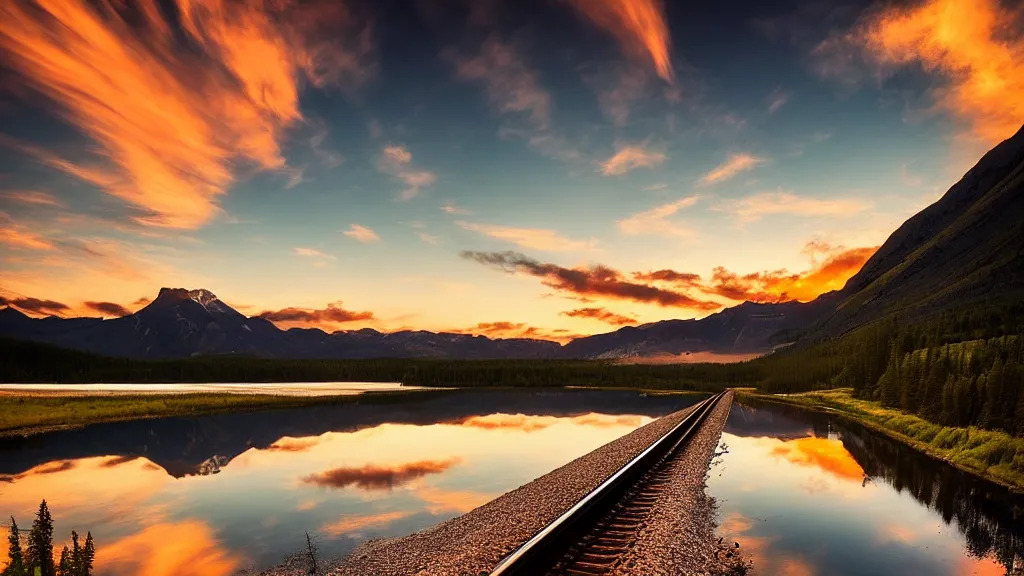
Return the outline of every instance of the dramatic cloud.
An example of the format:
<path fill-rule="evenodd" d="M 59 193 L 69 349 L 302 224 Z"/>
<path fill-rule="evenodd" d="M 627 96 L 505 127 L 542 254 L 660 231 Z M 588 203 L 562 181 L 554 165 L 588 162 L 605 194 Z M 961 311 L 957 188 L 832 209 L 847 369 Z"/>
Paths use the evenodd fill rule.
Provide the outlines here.
<path fill-rule="evenodd" d="M 458 76 L 462 79 L 484 83 L 491 104 L 502 113 L 524 114 L 534 128 L 542 130 L 547 128 L 550 120 L 550 96 L 540 85 L 535 74 L 513 46 L 503 42 L 496 37 L 492 37 L 485 41 L 476 56 L 469 57 L 447 53 L 448 57 L 454 62 Z"/>
<path fill-rule="evenodd" d="M 0 295 L 0 306 L 12 306 L 31 313 L 53 315 L 59 315 L 61 316 L 70 311 L 70 307 L 60 302 L 30 297 L 22 297 L 8 298 Z"/>
<path fill-rule="evenodd" d="M 570 0 L 570 3 L 597 26 L 606 30 L 615 36 L 625 50 L 631 57 L 644 59 L 650 62 L 661 78 L 670 84 L 673 80 L 670 50 L 670 37 L 666 23 L 662 0 Z"/>
<path fill-rule="evenodd" d="M 431 474 L 439 474 L 458 464 L 460 460 L 455 458 L 445 460 L 433 461 L 421 461 L 391 466 L 368 465 L 358 468 L 341 467 L 310 475 L 301 479 L 304 483 L 317 485 L 325 488 L 340 489 L 352 487 L 367 491 L 391 490 L 395 487 Z"/>
<path fill-rule="evenodd" d="M 105 316 L 121 317 L 130 315 L 132 312 L 123 306 L 112 302 L 103 302 L 87 301 L 83 304 L 90 309 L 100 313 Z"/>
<path fill-rule="evenodd" d="M 663 269 L 651 272 L 635 272 L 633 275 L 634 279 L 644 282 L 664 282 L 686 287 L 698 287 L 702 284 L 700 275 L 691 273 L 683 273 L 668 269 Z"/>
<path fill-rule="evenodd" d="M 773 456 L 780 457 L 795 465 L 820 469 L 839 478 L 859 483 L 864 479 L 864 471 L 853 457 L 844 447 L 841 441 L 824 438 L 801 438 L 780 443 L 770 451 Z"/>
<path fill-rule="evenodd" d="M 464 251 L 460 255 L 466 259 L 497 268 L 508 273 L 520 273 L 540 278 L 544 285 L 556 290 L 582 296 L 593 296 L 655 304 L 662 306 L 707 311 L 718 309 L 720 305 L 714 302 L 699 300 L 680 292 L 630 281 L 621 272 L 599 265 L 583 268 L 566 268 L 553 264 L 542 263 L 517 252 L 482 252 Z"/>
<path fill-rule="evenodd" d="M 513 339 L 518 338 L 547 340 L 565 343 L 581 335 L 573 334 L 564 329 L 546 330 L 523 323 L 504 321 L 495 322 L 483 322 L 466 329 L 454 329 L 450 332 L 466 334 L 481 335 L 497 339 Z"/>
<path fill-rule="evenodd" d="M 378 160 L 378 167 L 381 172 L 397 177 L 407 186 L 400 196 L 401 200 L 409 200 L 417 196 L 422 188 L 432 185 L 436 180 L 436 175 L 431 172 L 412 168 L 412 154 L 402 145 L 388 145 L 383 148 Z"/>
<path fill-rule="evenodd" d="M 601 172 L 605 175 L 621 175 L 637 168 L 649 168 L 657 166 L 664 162 L 666 158 L 664 153 L 648 150 L 641 146 L 628 145 L 618 148 L 617 152 L 607 160 L 601 163 Z"/>
<path fill-rule="evenodd" d="M 72 0 L 41 2 L 10 0 L 0 3 L 0 49 L 7 63 L 34 88 L 57 103 L 64 118 L 92 140 L 104 165 L 82 166 L 37 149 L 23 147 L 42 161 L 93 184 L 139 209 L 138 223 L 178 228 L 196 228 L 218 214 L 217 202 L 234 181 L 232 170 L 238 162 L 277 171 L 287 166 L 279 146 L 286 128 L 303 119 L 299 106 L 299 82 L 304 78 L 316 85 L 360 83 L 368 74 L 369 35 L 341 4 L 322 2 L 298 5 L 274 2 L 187 1 L 164 3 L 148 0 L 131 3 Z"/>
<path fill-rule="evenodd" d="M 763 192 L 742 199 L 722 202 L 716 209 L 731 213 L 738 217 L 739 223 L 743 224 L 756 221 L 766 216 L 777 215 L 808 216 L 842 216 L 851 215 L 867 209 L 869 205 L 863 201 L 852 199 L 822 199 L 800 196 L 788 191 L 779 190 L 774 192 Z"/>
<path fill-rule="evenodd" d="M 244 558 L 223 548 L 216 532 L 203 522 L 192 519 L 178 522 L 158 522 L 137 530 L 122 538 L 101 544 L 96 559 L 96 572 L 102 574 L 145 574 L 149 576 L 230 576 L 243 567 Z"/>
<path fill-rule="evenodd" d="M 313 325 L 336 324 L 370 320 L 375 318 L 373 312 L 363 311 L 350 311 L 343 308 L 341 302 L 329 303 L 325 309 L 310 309 L 290 307 L 275 311 L 264 311 L 257 315 L 273 322 L 298 323 Z"/>
<path fill-rule="evenodd" d="M 741 173 L 752 169 L 764 163 L 764 159 L 749 154 L 744 153 L 740 154 L 733 154 L 722 164 L 718 166 L 703 176 L 698 183 L 701 185 L 709 185 L 728 180 Z"/>
<path fill-rule="evenodd" d="M 835 248 L 822 261 L 815 261 L 809 270 L 797 273 L 791 273 L 785 270 L 760 272 L 742 275 L 731 272 L 723 267 L 714 268 L 710 283 L 703 289 L 706 293 L 714 294 L 737 301 L 776 302 L 792 300 L 809 301 L 826 292 L 843 288 L 848 279 L 858 272 L 878 248 L 871 247 L 848 249 L 840 246 Z"/>
<path fill-rule="evenodd" d="M 946 84 L 932 92 L 937 105 L 968 123 L 976 136 L 989 143 L 998 142 L 1014 134 L 1024 121 L 1024 33 L 1020 12 L 997 0 L 929 0 L 909 6 L 895 6 L 873 16 L 849 37 L 865 49 L 869 57 L 885 67 L 916 65 L 941 77 Z"/>
<path fill-rule="evenodd" d="M 699 200 L 699 196 L 690 196 L 671 203 L 664 204 L 643 212 L 635 214 L 618 222 L 618 227 L 624 234 L 633 235 L 657 235 L 683 237 L 693 236 L 693 232 L 688 228 L 666 219 L 674 215 L 681 210 L 692 206 Z"/>
<path fill-rule="evenodd" d="M 596 240 L 575 240 L 561 236 L 556 231 L 545 229 L 522 228 L 471 223 L 459 221 L 457 225 L 466 230 L 477 232 L 490 237 L 510 242 L 525 248 L 546 251 L 583 251 L 593 249 L 597 244 Z"/>
<path fill-rule="evenodd" d="M 0 243 L 13 248 L 19 248 L 37 250 L 50 250 L 54 248 L 53 244 L 45 238 L 19 228 L 0 225 Z"/>
<path fill-rule="evenodd" d="M 611 312 L 604 308 L 595 307 L 589 308 L 582 308 L 560 313 L 565 316 L 577 318 L 584 318 L 596 320 L 615 326 L 620 326 L 636 324 L 639 323 L 635 318 L 618 314 Z"/>
<path fill-rule="evenodd" d="M 357 224 L 352 224 L 349 229 L 343 232 L 344 235 L 364 243 L 376 242 L 380 240 L 380 237 L 370 228 Z"/>
<path fill-rule="evenodd" d="M 50 194 L 41 191 L 25 190 L 19 190 L 0 193 L 0 197 L 12 201 L 24 204 L 43 206 L 50 206 L 54 207 L 62 205 L 60 201 Z"/>

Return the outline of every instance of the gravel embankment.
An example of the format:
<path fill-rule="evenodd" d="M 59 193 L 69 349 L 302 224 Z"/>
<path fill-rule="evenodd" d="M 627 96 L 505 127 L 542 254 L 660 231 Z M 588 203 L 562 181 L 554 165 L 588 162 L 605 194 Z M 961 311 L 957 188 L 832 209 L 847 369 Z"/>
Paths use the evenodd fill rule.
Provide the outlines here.
<path fill-rule="evenodd" d="M 704 493 L 709 464 L 714 454 L 732 404 L 731 391 L 708 417 L 695 438 L 686 445 L 682 454 L 671 462 L 673 476 L 677 479 L 660 491 L 655 505 L 630 551 L 625 554 L 613 573 L 616 576 L 648 576 L 721 575 L 743 573 L 737 568 L 741 560 L 731 541 L 719 545 L 715 530 L 717 526 L 715 500 Z"/>

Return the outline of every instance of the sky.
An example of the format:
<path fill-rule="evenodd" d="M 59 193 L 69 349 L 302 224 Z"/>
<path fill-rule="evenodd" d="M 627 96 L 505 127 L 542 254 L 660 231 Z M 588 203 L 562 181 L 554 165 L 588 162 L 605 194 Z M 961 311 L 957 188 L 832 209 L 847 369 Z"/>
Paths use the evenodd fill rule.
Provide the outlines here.
<path fill-rule="evenodd" d="M 321 0 L 8 0 L 0 4 L 0 299 L 34 315 L 117 317 L 143 307 L 163 287 L 206 288 L 246 315 L 261 315 L 286 328 L 458 331 L 500 337 L 525 336 L 560 340 L 664 319 L 702 317 L 743 301 L 806 301 L 841 286 L 904 220 L 940 197 L 987 150 L 1020 129 L 1024 113 L 1024 5 L 996 0 L 663 2 L 658 0 Z"/>

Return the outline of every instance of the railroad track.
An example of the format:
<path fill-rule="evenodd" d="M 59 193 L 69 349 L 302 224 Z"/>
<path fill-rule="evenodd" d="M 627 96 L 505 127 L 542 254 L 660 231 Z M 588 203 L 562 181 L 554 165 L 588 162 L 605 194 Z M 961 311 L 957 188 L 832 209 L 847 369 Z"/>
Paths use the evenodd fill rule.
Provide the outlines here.
<path fill-rule="evenodd" d="M 672 463 L 683 445 L 694 435 L 725 393 L 724 391 L 701 402 L 680 422 L 643 452 L 631 460 L 573 506 L 505 558 L 490 572 L 490 576 L 596 576 L 610 573 L 624 554 L 631 548 L 657 501 L 659 492 L 672 478 Z"/>

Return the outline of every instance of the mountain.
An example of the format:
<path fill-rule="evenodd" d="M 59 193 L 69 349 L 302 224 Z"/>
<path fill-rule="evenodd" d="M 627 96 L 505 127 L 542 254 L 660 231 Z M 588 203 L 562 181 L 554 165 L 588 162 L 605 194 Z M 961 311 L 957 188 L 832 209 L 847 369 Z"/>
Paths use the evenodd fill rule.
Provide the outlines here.
<path fill-rule="evenodd" d="M 602 358 L 625 358 L 670 355 L 674 356 L 688 352 L 709 351 L 721 353 L 737 353 L 764 352 L 788 341 L 791 333 L 812 323 L 830 308 L 833 299 L 830 295 L 810 303 L 792 302 L 769 304 L 746 302 L 700 319 L 662 321 L 634 327 L 625 327 L 610 333 L 594 335 L 575 339 L 565 346 L 564 355 L 571 357 Z"/>
<path fill-rule="evenodd" d="M 912 217 L 899 227 L 837 294 L 835 307 L 816 327 L 814 332 L 827 337 L 897 312 L 903 320 L 912 321 L 948 309 L 1012 304 L 1024 301 L 1024 130 L 1023 126 L 1016 134 L 991 150 L 936 202 Z"/>
<path fill-rule="evenodd" d="M 139 358 L 171 358 L 223 354 L 289 358 L 365 358 L 380 357 L 511 358 L 554 357 L 562 348 L 558 343 L 531 339 L 494 339 L 466 334 L 407 331 L 384 333 L 369 329 L 328 333 L 318 329 L 299 329 L 282 330 L 264 318 L 246 316 L 233 309 L 208 290 L 191 290 L 163 287 L 155 300 L 134 314 L 115 319 L 49 317 L 40 319 L 31 318 L 11 307 L 0 310 L 0 336 L 31 340 L 109 356 Z"/>
<path fill-rule="evenodd" d="M 807 303 L 791 302 L 776 304 L 744 303 L 701 319 L 663 321 L 573 340 L 564 347 L 554 342 L 524 338 L 499 339 L 456 333 L 420 331 L 379 332 L 372 329 L 328 333 L 316 328 L 294 328 L 283 331 L 265 318 L 244 316 L 206 290 L 163 288 L 155 300 L 134 314 L 115 319 L 81 318 L 32 318 L 12 308 L 0 309 L 0 336 L 37 341 L 109 356 L 139 358 L 170 358 L 226 354 L 286 358 L 321 358 L 428 357 L 473 359 L 494 358 L 625 358 L 683 354 L 687 352 L 751 353 L 764 352 L 787 340 L 789 332 L 802 328 L 821 315 L 829 299 Z"/>

